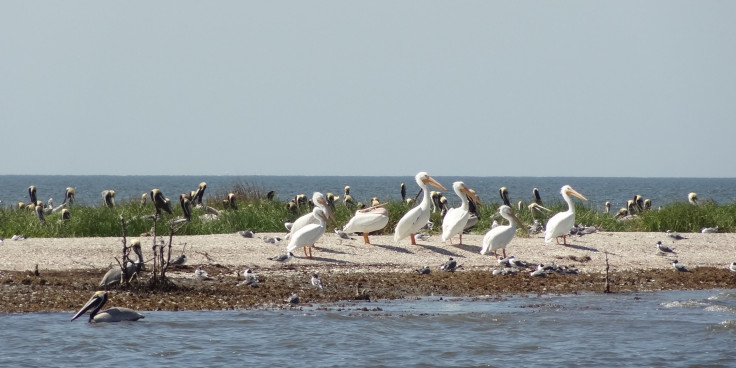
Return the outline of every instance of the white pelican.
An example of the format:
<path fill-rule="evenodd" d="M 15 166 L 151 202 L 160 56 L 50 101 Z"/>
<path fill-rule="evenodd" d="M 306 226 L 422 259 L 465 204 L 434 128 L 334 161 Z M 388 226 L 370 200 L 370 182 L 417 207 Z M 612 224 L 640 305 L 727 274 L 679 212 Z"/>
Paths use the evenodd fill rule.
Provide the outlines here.
<path fill-rule="evenodd" d="M 343 228 L 344 233 L 362 232 L 365 244 L 370 244 L 369 233 L 375 231 L 383 229 L 388 223 L 389 219 L 387 210 L 381 205 L 371 207 L 361 210 L 357 210 L 355 214 Z"/>
<path fill-rule="evenodd" d="M 500 225 L 488 231 L 484 237 L 482 243 L 482 249 L 479 253 L 485 255 L 489 250 L 492 251 L 498 260 L 497 250 L 502 248 L 504 259 L 506 255 L 505 249 L 515 235 L 517 224 L 520 228 L 524 228 L 521 222 L 514 214 L 512 210 L 509 206 L 503 205 L 499 207 L 499 213 L 505 220 L 509 221 L 509 225 Z"/>
<path fill-rule="evenodd" d="M 448 210 L 442 222 L 442 241 L 446 242 L 452 238 L 455 234 L 460 234 L 460 240 L 459 244 L 462 245 L 462 232 L 467 222 L 470 215 L 469 204 L 469 198 L 480 204 L 480 201 L 476 195 L 461 181 L 453 182 L 453 189 L 462 202 L 460 207 Z"/>
<path fill-rule="evenodd" d="M 587 199 L 568 185 L 562 187 L 560 192 L 568 207 L 567 211 L 558 213 L 549 219 L 546 225 L 545 242 L 549 243 L 552 239 L 556 239 L 558 245 L 559 243 L 559 237 L 563 237 L 563 245 L 566 245 L 566 237 L 574 225 L 575 219 L 575 207 L 570 196 L 571 195 L 587 201 Z"/>
<path fill-rule="evenodd" d="M 312 212 L 313 216 L 318 219 L 319 224 L 308 224 L 301 228 L 295 232 L 293 232 L 289 243 L 286 249 L 289 253 L 296 249 L 298 246 L 302 246 L 305 254 L 308 258 L 312 258 L 312 248 L 317 240 L 324 234 L 327 220 L 327 217 L 323 209 L 319 207 L 315 207 Z M 309 248 L 309 254 L 307 254 L 307 248 Z"/>
<path fill-rule="evenodd" d="M 692 192 L 688 194 L 688 202 L 694 205 L 698 205 L 698 197 L 696 193 L 694 192 Z"/>
<path fill-rule="evenodd" d="M 97 291 L 81 309 L 72 317 L 71 321 L 73 321 L 82 315 L 91 308 L 93 308 L 89 316 L 89 323 L 106 322 L 135 321 L 144 317 L 143 315 L 131 309 L 118 307 L 109 308 L 101 312 L 100 310 L 108 300 L 107 292 L 103 291 Z"/>
<path fill-rule="evenodd" d="M 287 234 L 286 233 L 285 239 L 289 239 L 294 233 L 303 227 L 309 224 L 319 224 L 319 220 L 310 212 L 300 217 L 292 223 L 291 228 Z M 327 200 L 323 194 L 319 192 L 314 192 L 312 197 L 312 201 L 315 206 L 322 209 L 326 216 L 332 219 L 336 224 L 336 221 L 333 215 Z"/>
<path fill-rule="evenodd" d="M 394 241 L 398 242 L 410 235 L 412 245 L 416 245 L 414 234 L 427 224 L 430 218 L 430 194 L 427 188 L 427 183 L 439 189 L 448 190 L 425 172 L 419 172 L 415 177 L 416 182 L 423 192 L 423 198 L 419 205 L 408 211 L 399 221 L 396 226 L 394 234 Z"/>

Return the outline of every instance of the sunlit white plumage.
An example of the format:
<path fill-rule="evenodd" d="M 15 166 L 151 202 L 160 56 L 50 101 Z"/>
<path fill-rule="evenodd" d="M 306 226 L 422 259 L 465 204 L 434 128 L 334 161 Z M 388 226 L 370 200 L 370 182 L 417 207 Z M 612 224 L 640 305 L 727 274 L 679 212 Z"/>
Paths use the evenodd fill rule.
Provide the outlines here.
<path fill-rule="evenodd" d="M 305 256 L 311 258 L 311 248 L 318 239 L 324 234 L 326 225 L 327 217 L 323 209 L 319 207 L 315 207 L 312 212 L 312 215 L 320 222 L 317 224 L 307 224 L 293 233 L 287 247 L 287 252 L 291 252 L 299 246 L 304 247 Z M 309 248 L 309 254 L 307 254 L 307 248 Z"/>
<path fill-rule="evenodd" d="M 447 189 L 439 183 L 425 172 L 420 172 L 415 177 L 416 182 L 423 192 L 423 198 L 419 205 L 408 211 L 399 221 L 396 226 L 394 234 L 394 241 L 399 241 L 409 236 L 411 237 L 411 244 L 416 245 L 414 234 L 427 224 L 430 218 L 430 195 L 427 189 L 427 184 L 443 190 Z"/>
<path fill-rule="evenodd" d="M 446 242 L 451 239 L 454 235 L 460 234 L 460 244 L 462 244 L 462 232 L 470 216 L 468 196 L 478 203 L 480 203 L 480 201 L 476 195 L 461 181 L 453 182 L 453 189 L 462 202 L 460 207 L 450 209 L 444 217 L 442 223 L 442 241 Z"/>
<path fill-rule="evenodd" d="M 482 247 L 480 254 L 485 255 L 488 251 L 492 251 L 498 260 L 497 249 L 503 249 L 503 257 L 506 257 L 505 249 L 515 235 L 517 225 L 523 229 L 523 226 L 518 218 L 514 214 L 512 210 L 509 206 L 503 205 L 499 207 L 499 214 L 510 223 L 507 225 L 500 225 L 488 231 L 485 235 L 482 242 Z"/>
<path fill-rule="evenodd" d="M 383 229 L 388 223 L 389 219 L 387 209 L 381 206 L 376 206 L 365 209 L 356 211 L 355 214 L 343 228 L 343 232 L 347 233 L 362 232 L 365 244 L 370 244 L 370 241 L 368 237 L 369 233 L 375 231 Z"/>
<path fill-rule="evenodd" d="M 732 262 L 729 266 L 729 270 L 732 272 L 736 272 L 736 262 Z"/>
<path fill-rule="evenodd" d="M 574 225 L 575 219 L 575 207 L 570 195 L 577 197 L 583 200 L 588 200 L 584 196 L 576 191 L 568 185 L 564 185 L 561 189 L 560 193 L 568 206 L 568 210 L 563 212 L 558 213 L 549 219 L 546 225 L 545 242 L 548 243 L 556 238 L 559 245 L 559 241 L 558 237 L 563 237 L 563 244 L 566 245 L 566 237 Z"/>
<path fill-rule="evenodd" d="M 309 224 L 319 224 L 319 222 L 312 213 L 308 213 L 298 218 L 298 219 L 293 222 L 289 231 L 290 231 L 285 237 L 285 239 L 289 239 L 293 234 L 303 227 Z M 322 193 L 318 192 L 314 192 L 312 197 L 312 201 L 316 207 L 321 208 L 327 217 L 334 217 L 328 205 L 325 197 Z"/>

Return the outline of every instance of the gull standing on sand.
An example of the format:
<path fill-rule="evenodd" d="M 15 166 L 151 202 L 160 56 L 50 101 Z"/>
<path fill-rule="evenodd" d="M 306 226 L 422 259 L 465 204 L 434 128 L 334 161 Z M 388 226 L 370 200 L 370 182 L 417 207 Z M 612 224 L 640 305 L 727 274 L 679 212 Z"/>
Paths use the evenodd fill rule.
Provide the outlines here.
<path fill-rule="evenodd" d="M 661 243 L 663 242 L 659 241 L 657 243 L 657 248 L 660 252 L 665 253 L 677 253 L 670 248 L 663 244 Z"/>
<path fill-rule="evenodd" d="M 244 273 L 244 280 L 238 283 L 237 286 L 241 286 L 244 285 L 254 287 L 258 287 L 259 282 L 258 277 L 251 269 L 247 269 Z"/>
<path fill-rule="evenodd" d="M 586 201 L 588 200 L 581 194 L 576 191 L 569 185 L 562 186 L 560 193 L 568 206 L 568 211 L 558 213 L 549 219 L 546 225 L 545 243 L 550 243 L 554 238 L 559 245 L 559 237 L 563 237 L 563 245 L 567 245 L 566 238 L 575 223 L 575 207 L 570 195 L 572 195 Z"/>
<path fill-rule="evenodd" d="M 546 277 L 546 274 L 544 270 L 544 266 L 543 264 L 539 264 L 536 270 L 535 270 L 529 273 L 533 277 Z"/>
<path fill-rule="evenodd" d="M 315 206 L 311 214 L 320 222 L 317 224 L 311 223 L 304 226 L 293 233 L 286 249 L 288 253 L 291 252 L 299 246 L 302 246 L 306 257 L 312 258 L 312 249 L 317 240 L 324 234 L 326 225 L 327 216 L 321 207 Z M 310 253 L 306 253 L 308 249 Z"/>
<path fill-rule="evenodd" d="M 321 280 L 316 273 L 313 273 L 310 280 L 312 285 L 316 288 L 321 290 L 323 289 L 323 285 Z"/>
<path fill-rule="evenodd" d="M 269 257 L 268 260 L 270 260 L 280 262 L 286 262 L 291 260 L 293 256 L 293 254 L 292 252 L 288 252 L 285 254 L 280 255 L 273 257 Z"/>
<path fill-rule="evenodd" d="M 675 270 L 682 272 L 692 272 L 688 269 L 683 265 L 678 262 L 678 260 L 674 260 L 672 264 Z"/>
<path fill-rule="evenodd" d="M 682 236 L 676 232 L 670 231 L 672 230 L 667 230 L 666 233 L 667 236 L 675 240 L 680 240 L 687 239 L 687 238 Z"/>
<path fill-rule="evenodd" d="M 450 257 L 448 261 L 447 261 L 442 265 L 440 267 L 441 270 L 449 272 L 454 272 L 457 268 L 458 266 L 456 260 L 453 259 L 453 257 Z"/>
<path fill-rule="evenodd" d="M 428 184 L 440 189 L 445 190 L 447 189 L 425 172 L 419 172 L 415 177 L 416 184 L 423 190 L 423 198 L 419 205 L 408 211 L 399 221 L 396 226 L 394 236 L 394 241 L 397 242 L 410 235 L 412 245 L 416 245 L 415 235 L 421 228 L 427 224 L 430 218 L 430 198 L 427 186 Z"/>
<path fill-rule="evenodd" d="M 462 245 L 462 233 L 470 216 L 469 198 L 478 203 L 479 205 L 481 203 L 476 194 L 472 191 L 461 181 L 453 182 L 453 189 L 462 202 L 461 206 L 456 208 L 451 208 L 444 217 L 442 223 L 442 241 L 444 242 L 451 241 L 452 236 L 459 234 L 459 245 Z"/>
<path fill-rule="evenodd" d="M 503 205 L 499 207 L 499 213 L 505 220 L 509 221 L 509 225 L 501 225 L 491 229 L 486 233 L 482 241 L 482 247 L 480 254 L 485 255 L 489 250 L 493 252 L 497 259 L 498 259 L 497 249 L 503 249 L 503 257 L 506 257 L 506 247 L 514 237 L 517 224 L 520 228 L 524 228 L 521 222 L 514 214 L 510 206 Z"/>

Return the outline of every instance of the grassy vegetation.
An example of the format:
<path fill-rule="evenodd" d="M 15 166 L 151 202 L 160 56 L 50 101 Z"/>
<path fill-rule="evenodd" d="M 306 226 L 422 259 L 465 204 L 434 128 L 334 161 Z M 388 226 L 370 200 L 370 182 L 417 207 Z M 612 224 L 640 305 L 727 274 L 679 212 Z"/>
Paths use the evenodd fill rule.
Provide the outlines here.
<path fill-rule="evenodd" d="M 151 232 L 153 221 L 150 216 L 156 211 L 150 202 L 143 207 L 138 201 L 122 202 L 114 208 L 75 206 L 70 207 L 71 219 L 62 222 L 60 213 L 47 214 L 43 226 L 32 210 L 0 208 L 0 237 L 8 238 L 16 234 L 32 237 L 100 237 L 121 236 L 120 215 L 125 217 L 129 237 Z M 217 219 L 207 221 L 207 212 L 201 208 L 193 208 L 191 221 L 181 226 L 176 235 L 232 233 L 242 230 L 251 229 L 257 232 L 285 232 L 284 221 L 291 221 L 311 210 L 305 205 L 294 212 L 288 212 L 285 201 L 268 201 L 259 189 L 240 184 L 233 189 L 238 198 L 238 209 L 225 209 L 223 201 L 227 194 L 217 194 L 206 199 L 206 204 L 222 212 Z M 588 225 L 594 225 L 606 231 L 662 232 L 668 230 L 683 232 L 698 232 L 704 227 L 718 226 L 721 232 L 736 232 L 736 203 L 721 205 L 710 203 L 699 206 L 693 206 L 686 202 L 669 204 L 660 209 L 645 212 L 628 221 L 618 221 L 613 216 L 600 213 L 582 203 L 576 201 L 576 222 Z M 494 217 L 504 223 L 496 214 L 499 204 L 492 203 L 480 206 L 481 218 L 472 233 L 481 234 L 487 232 Z M 398 221 L 411 207 L 401 202 L 390 202 L 387 206 L 390 218 L 389 225 L 384 229 L 384 233 L 392 233 Z M 165 214 L 158 226 L 158 235 L 167 235 L 169 231 L 168 221 L 184 216 L 177 202 L 173 215 Z M 351 218 L 355 210 L 339 203 L 333 213 L 340 227 Z M 516 214 L 524 224 L 530 224 L 533 218 L 527 209 Z M 546 205 L 556 213 L 567 209 L 564 201 Z M 441 232 L 441 219 L 439 213 L 433 213 L 431 219 L 436 224 L 433 233 Z M 549 216 L 538 217 L 544 224 Z"/>

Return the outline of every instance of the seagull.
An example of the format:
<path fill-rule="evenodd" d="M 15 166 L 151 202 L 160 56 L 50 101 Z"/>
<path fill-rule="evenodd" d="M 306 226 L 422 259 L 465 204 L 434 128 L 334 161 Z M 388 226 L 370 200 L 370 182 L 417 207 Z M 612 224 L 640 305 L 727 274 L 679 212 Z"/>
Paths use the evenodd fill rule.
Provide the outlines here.
<path fill-rule="evenodd" d="M 456 260 L 455 260 L 451 257 L 450 256 L 449 260 L 439 267 L 441 268 L 439 269 L 449 272 L 454 272 L 458 267 Z"/>
<path fill-rule="evenodd" d="M 173 260 L 168 264 L 172 265 L 182 265 L 186 263 L 187 262 L 187 258 L 185 254 L 183 254 Z"/>
<path fill-rule="evenodd" d="M 274 257 L 270 257 L 267 259 L 279 262 L 286 262 L 291 260 L 293 256 L 293 254 L 292 252 L 288 252 L 288 253 Z"/>
<path fill-rule="evenodd" d="M 195 276 L 200 279 L 209 279 L 208 273 L 200 266 L 195 270 Z"/>
<path fill-rule="evenodd" d="M 415 271 L 420 274 L 430 274 L 431 272 L 429 266 L 425 266 L 421 268 L 416 270 Z"/>
<path fill-rule="evenodd" d="M 311 284 L 316 288 L 321 290 L 323 289 L 323 285 L 321 280 L 316 273 L 313 273 L 311 277 Z"/>
<path fill-rule="evenodd" d="M 431 236 L 430 234 L 426 233 L 417 233 L 416 235 L 415 233 L 415 238 L 424 242 L 426 242 Z"/>
<path fill-rule="evenodd" d="M 244 231 L 239 231 L 238 234 L 245 238 L 253 238 L 255 233 L 253 230 L 246 230 Z"/>
<path fill-rule="evenodd" d="M 716 227 L 705 227 L 701 229 L 701 233 L 717 233 L 718 231 L 718 226 L 714 226 Z"/>
<path fill-rule="evenodd" d="M 299 302 L 299 297 L 298 293 L 293 293 L 286 301 L 290 303 L 291 304 L 298 304 Z"/>
<path fill-rule="evenodd" d="M 736 272 L 736 262 L 732 262 L 729 267 L 729 270 L 732 272 Z"/>
<path fill-rule="evenodd" d="M 685 266 L 678 263 L 678 260 L 674 260 L 672 264 L 675 269 L 676 270 L 682 272 L 691 272 L 690 270 L 685 267 Z"/>
<path fill-rule="evenodd" d="M 533 277 L 546 277 L 546 274 L 544 270 L 544 266 L 543 264 L 539 264 L 536 270 L 531 272 L 530 275 Z"/>
<path fill-rule="evenodd" d="M 254 287 L 258 287 L 259 282 L 258 277 L 255 273 L 253 273 L 251 269 L 247 269 L 244 273 L 244 275 L 245 279 L 237 284 L 237 286 L 247 285 L 248 286 Z"/>
<path fill-rule="evenodd" d="M 657 244 L 657 248 L 660 252 L 665 253 L 677 253 L 665 245 L 660 241 L 658 241 Z"/>
<path fill-rule="evenodd" d="M 282 239 L 278 237 L 264 236 L 260 238 L 266 243 L 273 244 L 278 244 L 281 240 Z"/>
<path fill-rule="evenodd" d="M 25 236 L 20 235 L 16 234 L 12 236 L 11 239 L 12 240 L 16 241 L 25 240 Z"/>
<path fill-rule="evenodd" d="M 338 236 L 339 238 L 344 239 L 351 240 L 355 240 L 348 235 L 348 234 L 341 230 L 337 228 L 336 227 L 334 231 Z"/>
<path fill-rule="evenodd" d="M 501 257 L 500 256 L 497 260 L 498 265 L 507 266 L 511 266 L 510 260 L 514 259 L 512 258 L 514 257 L 509 258 Z"/>
<path fill-rule="evenodd" d="M 670 230 L 666 230 L 666 235 L 675 240 L 679 240 L 686 239 L 688 238 L 682 236 L 677 233 Z"/>

